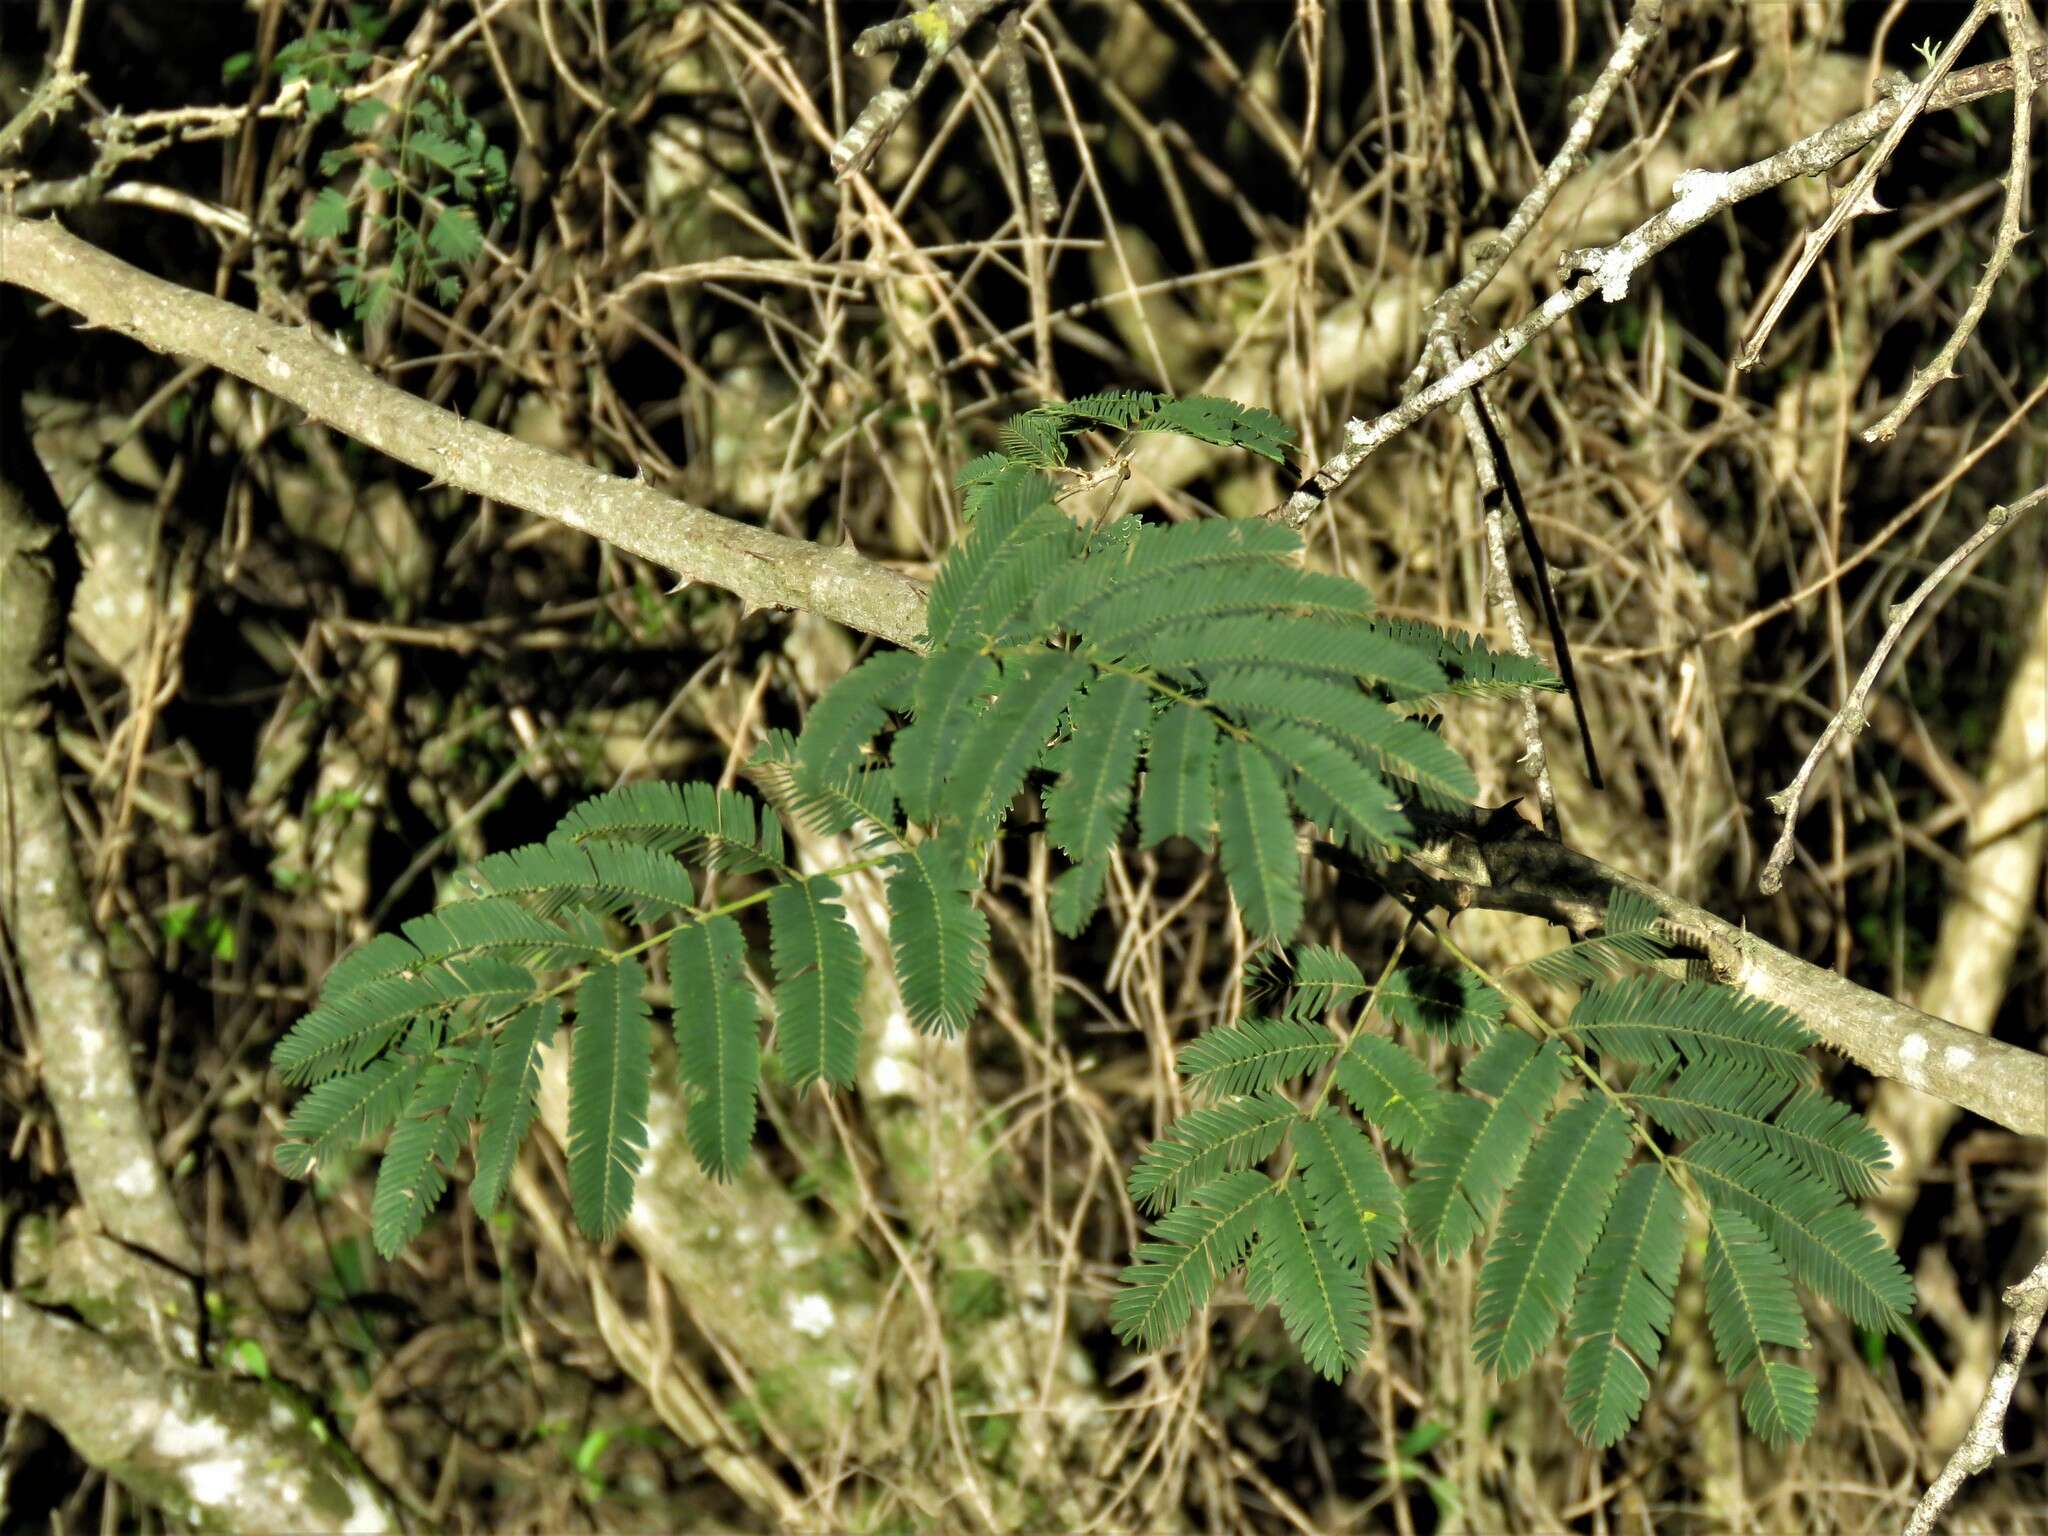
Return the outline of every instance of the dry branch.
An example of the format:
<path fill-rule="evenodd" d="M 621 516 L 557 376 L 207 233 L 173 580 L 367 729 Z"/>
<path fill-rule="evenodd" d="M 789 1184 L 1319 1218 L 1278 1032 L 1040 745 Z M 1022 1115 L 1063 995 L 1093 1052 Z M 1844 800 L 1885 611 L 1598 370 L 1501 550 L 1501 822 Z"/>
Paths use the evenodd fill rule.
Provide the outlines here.
<path fill-rule="evenodd" d="M 290 327 L 150 275 L 74 237 L 55 223 L 0 214 L 0 280 L 25 287 L 80 313 L 90 324 L 118 331 L 155 350 L 202 362 L 242 378 L 338 430 L 442 482 L 544 516 L 673 570 L 686 582 L 703 582 L 732 592 L 750 607 L 802 609 L 901 644 L 913 644 L 922 631 L 923 589 L 919 584 L 846 548 L 828 548 L 737 522 L 664 494 L 642 481 L 619 477 L 455 415 L 376 377 L 365 366 L 306 329 Z"/>
<path fill-rule="evenodd" d="M 2003 1427 L 2022 1368 L 2048 1309 L 2048 1254 L 2044 1254 L 2026 1278 L 2005 1292 L 2002 1299 L 2015 1312 L 2001 1351 L 2000 1358 L 1972 1427 L 1917 1506 L 1904 1529 L 1906 1536 L 1928 1536 L 1967 1478 L 1985 1469 L 2004 1449 Z"/>
<path fill-rule="evenodd" d="M 909 85 L 885 84 L 872 98 L 832 148 L 829 155 L 835 176 L 841 179 L 865 169 L 910 108 L 928 86 L 942 63 L 979 20 L 1006 0 L 941 0 L 900 18 L 870 26 L 853 42 L 852 53 L 861 58 L 918 44 L 926 55 Z"/>
<path fill-rule="evenodd" d="M 400 1512 L 337 1452 L 332 1434 L 305 1412 L 294 1412 L 263 1383 L 177 1367 L 162 1360 L 143 1341 L 115 1339 L 0 1290 L 0 1358 L 6 1361 L 6 1400 L 48 1420 L 83 1459 L 114 1474 L 141 1497 L 198 1528 L 230 1532 L 357 1533 L 362 1536 L 404 1528 Z"/>
<path fill-rule="evenodd" d="M 2011 143 L 2003 211 L 1991 254 L 1955 327 L 1931 364 L 1917 372 L 1900 400 L 1876 423 L 1862 433 L 1865 443 L 1891 440 L 1905 419 L 1940 381 L 1955 377 L 1954 366 L 1978 325 L 2022 235 L 2020 225 L 2031 163 L 2032 96 L 2039 79 L 2027 49 L 2026 15 L 2021 0 L 2000 0 L 2003 24 L 2016 66 Z"/>
<path fill-rule="evenodd" d="M 1662 0 L 1638 0 L 1606 65 L 1578 104 L 1572 123 L 1556 152 L 1489 247 L 1480 253 L 1472 268 L 1430 305 L 1435 333 L 1463 323 L 1474 303 L 1537 224 L 1577 166 L 1612 97 L 1662 28 Z"/>
<path fill-rule="evenodd" d="M 1806 236 L 1797 260 L 1739 354 L 1736 365 L 1744 370 L 1756 366 L 1765 343 L 1803 281 L 1836 233 L 1852 218 L 1887 211 L 1875 200 L 1874 181 L 1914 121 L 1926 110 L 1967 42 L 1994 8 L 1994 0 L 1977 0 L 1917 86 L 1888 124 L 1876 149 L 1836 200 L 1820 227 Z"/>

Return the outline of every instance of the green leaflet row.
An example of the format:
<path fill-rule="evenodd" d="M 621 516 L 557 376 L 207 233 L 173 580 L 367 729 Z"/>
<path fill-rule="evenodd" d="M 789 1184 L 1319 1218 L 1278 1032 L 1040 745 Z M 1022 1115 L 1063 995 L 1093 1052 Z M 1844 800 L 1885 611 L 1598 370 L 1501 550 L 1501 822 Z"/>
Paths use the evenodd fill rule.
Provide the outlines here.
<path fill-rule="evenodd" d="M 1370 984 L 1344 955 L 1312 944 L 1258 956 L 1244 979 L 1251 1016 L 1187 1042 L 1178 1069 L 1204 1103 L 1167 1126 L 1130 1172 L 1131 1198 L 1157 1218 L 1109 1311 L 1119 1336 L 1146 1349 L 1167 1344 L 1239 1269 L 1248 1301 L 1272 1305 L 1309 1365 L 1339 1380 L 1361 1359 L 1370 1341 L 1371 1269 L 1410 1244 L 1425 1261 L 1452 1262 L 1485 1239 L 1471 1326 L 1478 1362 L 1504 1380 L 1524 1374 L 1560 1336 L 1570 1346 L 1561 1381 L 1567 1422 L 1588 1445 L 1614 1444 L 1643 1411 L 1670 1323 L 1692 1207 L 1708 1235 L 1699 1269 L 1715 1351 L 1753 1430 L 1774 1446 L 1804 1438 L 1816 1417 L 1815 1377 L 1779 1352 L 1809 1347 L 1801 1289 L 1865 1329 L 1890 1332 L 1910 1317 L 1915 1292 L 1899 1261 L 1853 1202 L 1877 1190 L 1889 1165 L 1886 1142 L 1861 1118 L 1811 1087 L 1810 1034 L 1791 1014 L 1723 987 L 1634 972 L 1667 952 L 1653 921 L 1624 894 L 1615 899 L 1596 960 L 1577 944 L 1528 970 L 1584 989 L 1563 1033 L 1541 1040 L 1508 1022 L 1506 997 L 1472 975 L 1409 966 Z M 1425 1058 L 1453 1046 L 1466 1055 L 1453 1090 Z"/>

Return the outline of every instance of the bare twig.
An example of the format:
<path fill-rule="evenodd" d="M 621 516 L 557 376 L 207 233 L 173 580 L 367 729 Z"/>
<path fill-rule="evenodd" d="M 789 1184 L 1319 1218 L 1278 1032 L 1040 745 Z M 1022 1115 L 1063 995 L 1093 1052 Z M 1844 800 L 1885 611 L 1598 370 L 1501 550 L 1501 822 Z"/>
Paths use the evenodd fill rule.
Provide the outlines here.
<path fill-rule="evenodd" d="M 1945 345 L 1927 367 L 1917 372 L 1900 400 L 1878 422 L 1862 433 L 1866 443 L 1891 439 L 1900 425 L 1941 380 L 1957 377 L 1954 365 L 1976 329 L 2018 243 L 2030 168 L 2031 100 L 2037 81 L 2027 49 L 2028 35 L 2021 0 L 2000 0 L 2002 22 L 2016 65 L 2010 154 L 2003 209 L 1993 248 L 1964 311 Z"/>
<path fill-rule="evenodd" d="M 234 239 L 250 239 L 255 227 L 244 214 L 176 189 L 145 182 L 125 182 L 108 186 L 105 177 L 94 172 L 54 182 L 35 182 L 23 188 L 13 197 L 13 212 L 26 215 L 76 207 L 98 202 L 123 203 L 184 217 Z"/>
<path fill-rule="evenodd" d="M 1926 109 L 1966 44 L 1991 12 L 1997 0 L 1977 0 L 1924 78 L 1889 124 L 1874 153 L 1835 202 L 1820 228 L 1807 236 L 1800 255 L 1736 359 L 1738 368 L 1749 369 L 1757 363 L 1762 348 L 1797 289 L 1834 235 L 1852 217 L 1886 211 L 1872 193 L 1875 180 L 1909 127 Z"/>
<path fill-rule="evenodd" d="M 1603 248 L 1566 253 L 1563 268 L 1587 273 L 1549 296 L 1521 321 L 1471 353 L 1456 370 L 1415 391 L 1373 421 L 1353 420 L 1346 425 L 1343 444 L 1274 514 L 1297 528 L 1381 446 L 1471 387 L 1503 371 L 1533 341 L 1595 294 L 1612 303 L 1625 297 L 1634 272 L 1684 234 L 1735 203 L 1796 178 L 1826 171 L 1872 142 L 1899 118 L 1904 99 L 1892 95 L 1765 158 L 1727 173 L 1689 170 L 1674 180 L 1672 201 L 1620 240 Z M 1945 110 L 2013 87 L 2018 68 L 2009 58 L 1951 74 L 1932 95 L 1927 110 Z M 2035 79 L 2048 72 L 2048 46 L 2028 55 Z"/>
<path fill-rule="evenodd" d="M 1022 11 L 1013 11 L 1006 15 L 998 28 L 1002 57 L 1002 67 L 1008 108 L 1030 195 L 1030 209 L 1041 226 L 1050 225 L 1059 218 L 1060 206 L 1040 128 L 1030 83 L 1022 27 Z"/>
<path fill-rule="evenodd" d="M 67 13 L 65 28 L 58 51 L 52 65 L 52 73 L 63 73 L 71 70 L 75 63 L 82 32 L 82 25 L 87 10 L 88 0 L 72 0 Z"/>
<path fill-rule="evenodd" d="M 553 24 L 551 0 L 539 0 L 538 13 L 545 48 L 558 77 L 601 121 L 611 111 L 604 99 L 579 80 L 577 73 L 566 63 L 560 50 Z"/>
<path fill-rule="evenodd" d="M 925 57 L 910 85 L 884 84 L 833 146 L 829 155 L 835 177 L 841 180 L 865 169 L 912 105 L 919 98 L 951 51 L 979 20 L 1006 0 L 940 0 L 897 19 L 870 26 L 853 42 L 852 53 L 862 58 L 916 44 L 924 48 Z"/>
<path fill-rule="evenodd" d="M 2004 1450 L 2003 1428 L 2020 1374 L 2048 1308 L 2048 1254 L 2044 1254 L 2025 1279 L 2003 1292 L 2002 1301 L 2014 1312 L 1999 1359 L 1971 1428 L 1916 1507 L 1904 1528 L 1904 1536 L 1929 1536 L 1967 1478 L 1986 1469 Z"/>
<path fill-rule="evenodd" d="M 1663 0 L 1638 0 L 1607 64 L 1580 101 L 1574 119 L 1557 151 L 1495 239 L 1480 251 L 1472 268 L 1427 307 L 1435 319 L 1432 328 L 1463 323 L 1473 304 L 1531 232 L 1581 160 L 1584 150 L 1615 92 L 1631 74 L 1649 43 L 1661 31 Z"/>
<path fill-rule="evenodd" d="M 2048 485 L 2012 504 L 1992 507 L 1982 525 L 1942 561 L 1909 597 L 1889 609 L 1886 629 L 1844 703 L 1825 728 L 1786 789 L 1770 797 L 1769 803 L 1784 819 L 1784 825 L 1761 874 L 1758 888 L 1767 895 L 1782 887 L 1784 870 L 1793 856 L 1795 833 L 1802 799 L 1822 757 L 1843 732 L 1858 736 L 1867 724 L 1866 703 L 1886 660 L 1914 615 L 1950 574 L 2016 517 L 2048 498 Z"/>

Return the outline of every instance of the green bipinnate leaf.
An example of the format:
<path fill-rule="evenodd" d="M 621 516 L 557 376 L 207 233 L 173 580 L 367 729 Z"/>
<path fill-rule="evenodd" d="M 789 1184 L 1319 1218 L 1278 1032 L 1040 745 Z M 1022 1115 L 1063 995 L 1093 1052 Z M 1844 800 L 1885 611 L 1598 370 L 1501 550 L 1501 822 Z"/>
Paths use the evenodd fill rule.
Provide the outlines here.
<path fill-rule="evenodd" d="M 960 474 L 968 536 L 938 569 L 924 648 L 875 653 L 812 704 L 801 736 L 769 728 L 746 770 L 770 804 L 726 784 L 629 782 L 571 808 L 546 840 L 488 855 L 452 879 L 454 899 L 345 955 L 273 1055 L 298 1097 L 276 1157 L 288 1174 L 346 1176 L 352 1148 L 388 1136 L 370 1205 L 373 1237 L 388 1254 L 412 1239 L 473 1147 L 476 1209 L 496 1209 L 535 1114 L 541 1061 L 569 1014 L 569 1191 L 579 1226 L 604 1240 L 625 1222 L 647 1145 L 653 1051 L 645 956 L 663 953 L 691 1153 L 714 1179 L 739 1171 L 765 1104 L 810 1135 L 773 1095 L 856 1082 L 864 1016 L 894 1006 L 888 989 L 865 992 L 867 953 L 887 951 L 905 1018 L 940 1036 L 972 1028 L 989 992 L 993 914 L 1035 961 L 1048 928 L 1077 935 L 1110 893 L 1175 914 L 1216 910 L 1212 856 L 1251 936 L 1240 994 L 1192 974 L 1167 995 L 1217 997 L 1236 1021 L 1191 1034 L 1177 1063 L 1193 1106 L 1135 1155 L 1127 1187 L 1152 1222 L 1109 1309 L 1120 1340 L 1161 1349 L 1211 1303 L 1270 1305 L 1305 1362 L 1335 1380 L 1360 1360 L 1370 1333 L 1372 1269 L 1412 1240 L 1425 1267 L 1484 1245 L 1471 1331 L 1480 1363 L 1505 1379 L 1535 1368 L 1564 1330 L 1563 1415 L 1588 1445 L 1613 1445 L 1645 1410 L 1670 1324 L 1691 1219 L 1709 1233 L 1701 1261 L 1715 1351 L 1752 1429 L 1774 1446 L 1809 1434 L 1819 1410 L 1814 1375 L 1781 1355 L 1809 1345 L 1797 1285 L 1875 1336 L 1907 1324 L 1915 1296 L 1901 1264 L 1852 1201 L 1874 1191 L 1888 1162 L 1881 1137 L 1818 1088 L 1799 1019 L 1733 989 L 1646 972 L 1672 942 L 1652 901 L 1623 891 L 1598 932 L 1495 982 L 1442 964 L 1418 929 L 1391 960 L 1373 924 L 1314 915 L 1327 943 L 1281 948 L 1306 921 L 1301 822 L 1380 869 L 1473 792 L 1473 774 L 1430 722 L 1440 696 L 1554 686 L 1545 668 L 1424 625 L 1381 617 L 1357 583 L 1310 567 L 1299 535 L 1266 519 L 1090 522 L 1053 484 L 1103 441 L 1164 430 L 1281 459 L 1289 437 L 1273 417 L 1227 403 L 1113 391 L 1015 416 Z M 415 174 L 447 213 L 387 227 L 390 266 L 340 272 L 352 304 L 423 281 L 443 292 L 492 219 L 485 201 L 503 163 L 442 84 L 428 82 L 402 160 L 327 150 L 308 234 L 347 239 L 357 171 L 380 197 L 403 199 Z M 278 72 L 340 93 L 360 67 L 280 50 Z M 1069 1021 L 1013 1013 L 1030 991 L 1002 986 L 1007 1020 L 1070 1052 Z M 1564 1026 L 1533 1016 L 1554 988 L 1584 989 Z M 392 132 L 390 116 L 357 107 L 348 121 L 366 133 Z M 1103 936 L 1102 963 L 1127 966 L 1130 936 Z M 782 1073 L 762 1073 L 762 1026 L 771 1026 Z M 1213 969 L 1216 943 L 1171 950 Z M 754 976 L 773 978 L 768 1020 Z M 807 835 L 791 848 L 778 809 Z"/>

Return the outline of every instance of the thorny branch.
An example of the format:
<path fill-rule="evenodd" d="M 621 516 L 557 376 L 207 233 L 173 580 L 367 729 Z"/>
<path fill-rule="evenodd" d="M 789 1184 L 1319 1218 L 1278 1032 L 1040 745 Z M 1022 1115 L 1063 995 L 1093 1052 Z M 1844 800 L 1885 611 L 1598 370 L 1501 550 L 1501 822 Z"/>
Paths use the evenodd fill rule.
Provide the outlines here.
<path fill-rule="evenodd" d="M 1955 377 L 1954 365 L 1976 329 L 2019 241 L 2029 171 L 2033 92 L 2040 81 L 2027 48 L 2028 37 L 2022 0 L 2000 0 L 2002 24 L 2016 65 L 2010 153 L 2003 209 L 1993 248 L 1964 311 L 1947 342 L 1928 366 L 1916 373 L 1905 393 L 1886 415 L 1862 434 L 1866 443 L 1890 440 L 1905 419 L 1940 381 Z"/>
<path fill-rule="evenodd" d="M 0 128 L 0 164 L 16 152 L 39 118 L 54 121 L 68 106 L 73 96 L 87 84 L 87 76 L 74 69 L 87 0 L 72 0 L 66 19 L 62 39 L 45 75 L 21 109 Z"/>
<path fill-rule="evenodd" d="M 1819 229 L 1807 235 L 1800 255 L 1736 359 L 1738 369 L 1754 368 L 1764 345 L 1796 291 L 1832 238 L 1851 217 L 1887 211 L 1876 200 L 1872 190 L 1877 176 L 1914 121 L 1925 111 L 1960 53 L 1993 8 L 1996 0 L 1977 0 L 1947 45 L 1943 48 L 1927 75 L 1888 125 L 1876 149 L 1836 201 Z"/>
<path fill-rule="evenodd" d="M 1613 95 L 1631 74 L 1650 42 L 1662 29 L 1662 0 L 1638 0 L 1611 56 L 1579 103 L 1562 143 L 1494 241 L 1479 248 L 1473 268 L 1424 308 L 1430 319 L 1429 337 L 1404 387 L 1411 394 L 1423 386 L 1433 365 L 1448 370 L 1456 362 L 1455 334 L 1468 320 L 1470 308 L 1535 227 L 1579 162 Z M 1529 739 L 1525 759 L 1536 776 L 1547 827 L 1554 821 L 1554 807 L 1532 695 L 1525 695 L 1525 733 Z M 1321 482 L 1319 475 L 1285 504 L 1289 523 L 1301 526 L 1330 487 L 1314 492 L 1314 500 L 1297 507 L 1297 499 Z M 1487 468 L 1480 450 L 1481 431 L 1471 412 L 1461 410 L 1484 487 Z M 1529 654 L 1521 616 L 1517 607 L 1506 615 L 1520 654 Z M 1498 560 L 1505 580 L 1504 550 Z"/>
<path fill-rule="evenodd" d="M 87 77 L 68 68 L 62 68 L 52 72 L 38 85 L 27 103 L 0 128 L 0 162 L 11 156 L 39 119 L 52 120 L 64 110 L 70 99 L 86 82 Z"/>
<path fill-rule="evenodd" d="M 1969 1430 L 1920 1501 L 1904 1528 L 1904 1536 L 1929 1536 L 1965 1481 L 1989 1466 L 2004 1450 L 2004 1425 L 2022 1369 L 2048 1310 L 2048 1254 L 2044 1254 L 2024 1279 L 2004 1292 L 2001 1300 L 2015 1313 L 2002 1345 L 1999 1361 Z"/>
<path fill-rule="evenodd" d="M 1782 887 L 1783 873 L 1795 851 L 1795 833 L 1803 796 L 1824 754 L 1845 731 L 1853 738 L 1867 726 L 1867 700 L 1888 657 L 1916 613 L 1953 571 L 2012 522 L 2048 497 L 2047 485 L 2012 504 L 1992 507 L 1982 525 L 1943 560 L 1907 598 L 1890 608 L 1886 629 L 1844 703 L 1819 736 L 1788 787 L 1769 798 L 1770 806 L 1783 817 L 1783 826 L 1759 879 L 1759 890 L 1772 895 Z"/>
<path fill-rule="evenodd" d="M 1477 299 L 1535 227 L 1575 168 L 1616 90 L 1631 76 L 1645 49 L 1662 29 L 1663 0 L 1637 0 L 1613 53 L 1582 100 L 1560 146 L 1494 241 L 1480 253 L 1471 270 L 1429 305 L 1433 332 L 1462 324 Z"/>
<path fill-rule="evenodd" d="M 1583 274 L 1546 298 L 1521 321 L 1470 354 L 1458 368 L 1410 394 L 1372 422 L 1354 419 L 1346 425 L 1344 442 L 1282 506 L 1276 515 L 1297 529 L 1382 445 L 1475 385 L 1505 370 L 1529 344 L 1596 294 L 1611 303 L 1625 298 L 1633 273 L 1676 240 L 1735 203 L 1796 178 L 1825 172 L 1880 137 L 1905 108 L 1904 95 L 1892 95 L 1771 155 L 1727 173 L 1689 170 L 1674 181 L 1672 201 L 1617 242 L 1603 248 L 1566 253 L 1561 268 Z M 1946 110 L 2015 87 L 2019 64 L 2010 58 L 1951 73 L 1931 95 L 1925 110 Z M 2048 45 L 2030 52 L 2026 65 L 2033 79 L 2048 74 Z"/>

